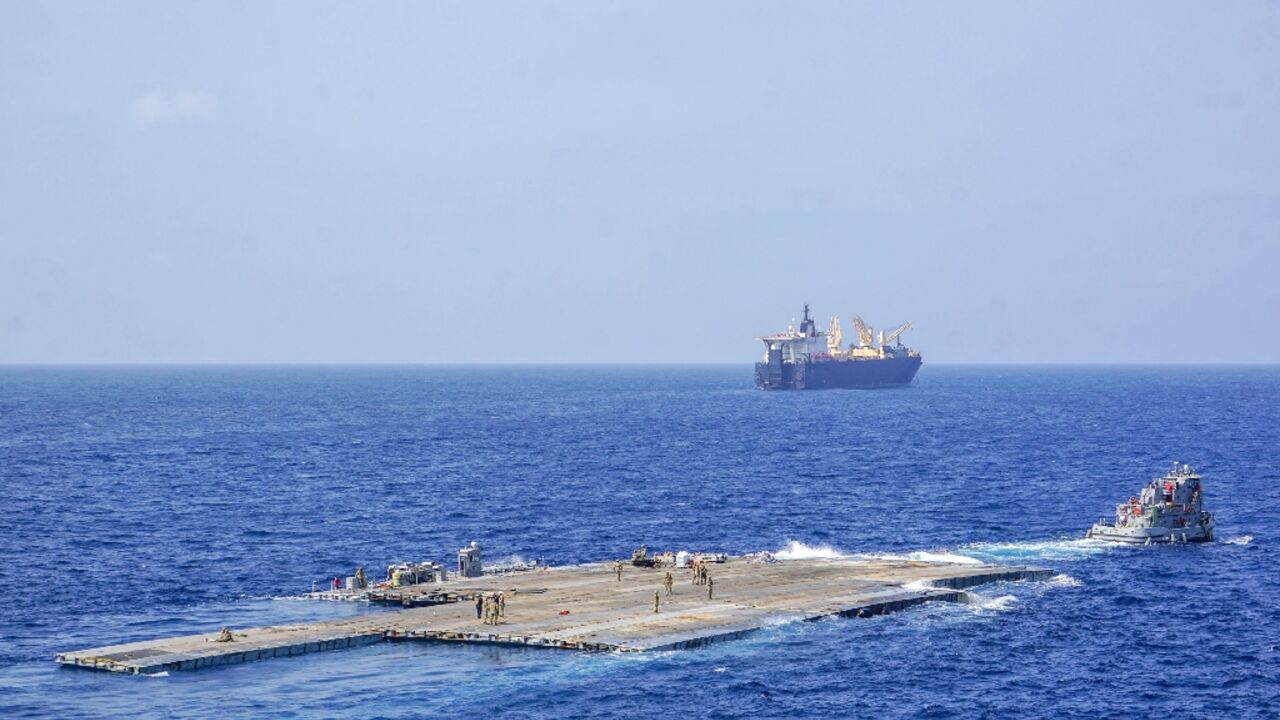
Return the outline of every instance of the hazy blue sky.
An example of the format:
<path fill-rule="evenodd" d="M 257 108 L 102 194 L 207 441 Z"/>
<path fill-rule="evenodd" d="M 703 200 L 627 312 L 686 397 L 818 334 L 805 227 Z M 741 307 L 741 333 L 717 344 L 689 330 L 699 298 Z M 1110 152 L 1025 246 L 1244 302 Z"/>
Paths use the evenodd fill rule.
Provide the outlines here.
<path fill-rule="evenodd" d="M 85 361 L 666 361 L 753 362 L 760 353 L 753 336 L 782 328 L 807 300 L 823 318 L 858 313 L 877 326 L 914 319 L 908 339 L 930 361 L 1280 361 L 1280 4 L 1260 2 L 348 3 L 14 2 L 0 3 L 0 362 Z"/>

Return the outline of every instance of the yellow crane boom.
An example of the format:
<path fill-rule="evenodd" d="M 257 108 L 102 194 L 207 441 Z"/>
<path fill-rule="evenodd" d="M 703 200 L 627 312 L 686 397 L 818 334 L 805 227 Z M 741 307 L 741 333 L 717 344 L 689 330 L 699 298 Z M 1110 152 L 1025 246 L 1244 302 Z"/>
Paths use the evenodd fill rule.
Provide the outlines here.
<path fill-rule="evenodd" d="M 856 315 L 853 318 L 853 324 L 856 332 L 859 338 L 859 345 L 862 347 L 868 347 L 872 346 L 873 340 L 873 329 L 865 323 L 860 316 Z"/>

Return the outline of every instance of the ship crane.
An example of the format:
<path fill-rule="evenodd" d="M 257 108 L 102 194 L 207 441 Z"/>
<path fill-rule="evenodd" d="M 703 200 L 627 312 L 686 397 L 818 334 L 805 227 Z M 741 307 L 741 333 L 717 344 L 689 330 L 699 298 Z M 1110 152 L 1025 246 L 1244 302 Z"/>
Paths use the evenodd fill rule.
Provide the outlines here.
<path fill-rule="evenodd" d="M 883 336 L 882 345 L 892 345 L 897 342 L 899 338 L 904 332 L 912 327 L 912 322 L 909 321 Z"/>
<path fill-rule="evenodd" d="M 873 329 L 864 322 L 860 316 L 855 315 L 852 321 L 856 332 L 859 338 L 859 347 L 871 347 L 873 339 Z"/>
<path fill-rule="evenodd" d="M 827 336 L 827 343 L 829 352 L 835 354 L 840 351 L 842 340 L 842 333 L 839 316 L 832 316 L 829 326 Z"/>

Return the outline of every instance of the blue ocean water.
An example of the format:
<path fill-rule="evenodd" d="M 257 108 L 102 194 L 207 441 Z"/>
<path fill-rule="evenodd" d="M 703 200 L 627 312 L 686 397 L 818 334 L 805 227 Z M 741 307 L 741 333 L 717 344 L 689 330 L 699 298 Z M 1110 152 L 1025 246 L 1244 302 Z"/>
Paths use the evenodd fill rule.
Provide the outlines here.
<path fill-rule="evenodd" d="M 756 392 L 747 367 L 85 367 L 0 369 L 0 573 L 0 716 L 6 717 L 583 717 L 1277 717 L 1280 712 L 1280 532 L 1280 369 L 1269 367 L 926 367 L 912 387 L 892 391 Z M 974 605 L 933 604 L 890 616 L 781 626 L 702 650 L 634 656 L 402 643 L 160 677 L 134 677 L 57 668 L 54 652 L 157 636 L 367 612 L 361 605 L 290 600 L 327 576 L 407 558 L 444 560 L 473 538 L 490 559 L 515 556 L 568 564 L 621 556 L 643 542 L 654 548 L 958 556 L 1050 566 L 1061 574 L 1052 581 L 983 586 Z M 1207 505 L 1218 515 L 1218 542 L 1202 546 L 1130 548 L 1081 541 L 1082 530 L 1176 458 L 1205 473 Z"/>

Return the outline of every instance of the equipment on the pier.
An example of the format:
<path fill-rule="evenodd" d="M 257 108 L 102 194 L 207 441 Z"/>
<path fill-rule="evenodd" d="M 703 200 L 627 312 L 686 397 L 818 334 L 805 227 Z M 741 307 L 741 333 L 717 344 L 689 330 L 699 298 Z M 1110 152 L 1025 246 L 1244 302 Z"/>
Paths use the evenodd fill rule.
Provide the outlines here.
<path fill-rule="evenodd" d="M 483 570 L 484 575 L 508 575 L 513 573 L 530 572 L 548 567 L 543 559 L 532 560 L 512 559 L 510 560 L 488 565 Z"/>
<path fill-rule="evenodd" d="M 405 591 L 393 589 L 389 590 L 375 590 L 368 594 L 368 601 L 375 604 L 395 606 L 405 608 L 431 606 L 459 602 L 462 598 L 457 594 L 437 591 L 423 592 L 412 589 Z"/>
<path fill-rule="evenodd" d="M 1114 521 L 1101 517 L 1086 533 L 1086 537 L 1116 542 L 1144 544 L 1186 542 L 1204 542 L 1213 540 L 1214 514 L 1204 510 L 1201 477 L 1187 465 L 1175 462 L 1173 467 L 1166 475 L 1154 479 L 1142 488 L 1139 495 L 1117 505 Z"/>
<path fill-rule="evenodd" d="M 635 566 L 644 567 L 651 567 L 656 564 L 655 560 L 648 556 L 648 550 L 647 546 L 643 545 L 632 552 L 631 564 Z"/>
<path fill-rule="evenodd" d="M 447 578 L 447 570 L 439 564 L 431 561 L 426 561 L 419 563 L 403 562 L 388 566 L 387 577 L 387 584 L 392 587 L 402 587 L 415 584 L 434 582 L 444 582 Z M 349 589 L 353 589 L 354 582 L 349 583 Z M 355 577 L 347 580 L 354 581 Z"/>
<path fill-rule="evenodd" d="M 466 547 L 462 548 L 458 551 L 457 574 L 462 577 L 472 578 L 482 576 L 483 572 L 481 563 L 480 550 L 477 542 L 473 541 Z"/>
<path fill-rule="evenodd" d="M 913 326 L 907 322 L 888 332 L 881 331 L 877 339 L 874 330 L 855 314 L 852 325 L 858 337 L 858 343 L 842 348 L 843 336 L 838 317 L 833 317 L 827 333 L 818 332 L 810 316 L 809 305 L 804 306 L 804 318 L 798 331 L 790 327 L 783 333 L 759 337 L 766 347 L 764 358 L 755 365 L 755 386 L 760 389 L 872 388 L 910 384 L 922 363 L 921 354 L 899 342 L 901 335 Z"/>

